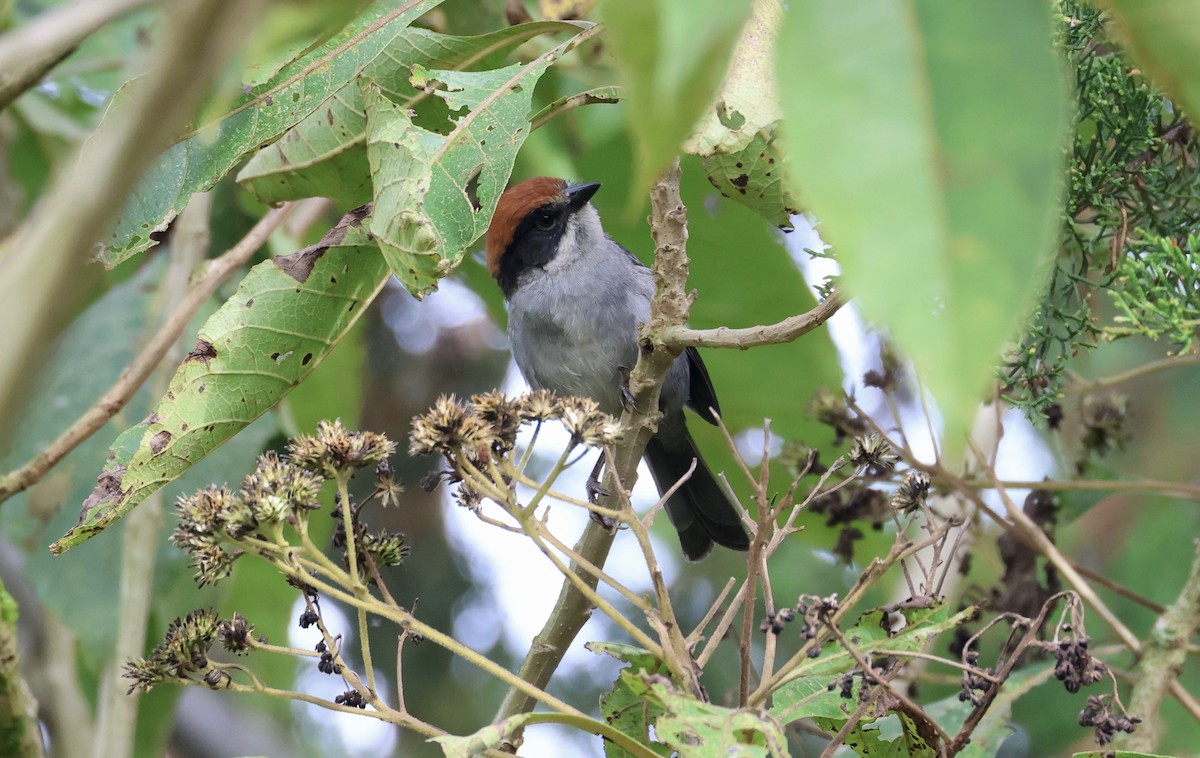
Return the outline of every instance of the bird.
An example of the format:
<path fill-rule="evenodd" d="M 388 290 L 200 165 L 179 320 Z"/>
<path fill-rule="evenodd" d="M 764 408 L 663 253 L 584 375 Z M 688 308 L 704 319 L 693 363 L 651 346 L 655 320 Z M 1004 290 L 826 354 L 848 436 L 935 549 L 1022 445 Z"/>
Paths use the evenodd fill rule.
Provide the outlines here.
<path fill-rule="evenodd" d="M 527 179 L 508 188 L 500 197 L 485 237 L 487 266 L 506 299 L 509 339 L 514 360 L 531 388 L 593 399 L 605 413 L 618 417 L 628 397 L 628 375 L 638 358 L 638 324 L 648 321 L 655 286 L 652 273 L 638 258 L 607 235 L 592 201 L 600 183 L 570 184 L 566 180 L 544 176 Z M 749 550 L 750 539 L 736 506 L 706 464 L 687 427 L 683 407 L 688 406 L 704 420 L 715 425 L 719 407 L 710 377 L 697 350 L 689 346 L 672 362 L 660 390 L 661 422 L 647 445 L 644 457 L 660 494 L 676 484 L 696 462 L 693 473 L 666 502 L 665 507 L 686 558 L 694 562 L 708 556 L 715 543 L 734 550 Z M 592 478 L 598 486 L 599 462 Z"/>

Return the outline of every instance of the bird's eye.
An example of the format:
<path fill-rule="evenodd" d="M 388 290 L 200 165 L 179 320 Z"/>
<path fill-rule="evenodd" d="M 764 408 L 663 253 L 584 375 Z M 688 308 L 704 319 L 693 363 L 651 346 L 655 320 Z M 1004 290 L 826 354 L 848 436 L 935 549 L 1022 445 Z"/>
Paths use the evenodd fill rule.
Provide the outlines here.
<path fill-rule="evenodd" d="M 534 218 L 534 225 L 541 230 L 550 230 L 554 228 L 557 220 L 555 215 L 547 212 L 538 212 Z"/>

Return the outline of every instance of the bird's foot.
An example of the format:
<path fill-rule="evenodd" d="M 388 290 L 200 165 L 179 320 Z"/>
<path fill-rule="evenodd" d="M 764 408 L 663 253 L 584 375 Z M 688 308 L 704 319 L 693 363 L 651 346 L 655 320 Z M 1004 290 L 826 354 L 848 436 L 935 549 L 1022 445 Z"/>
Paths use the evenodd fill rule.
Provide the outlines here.
<path fill-rule="evenodd" d="M 601 497 L 605 497 L 612 494 L 608 489 L 603 486 L 597 477 L 590 477 L 586 483 L 585 488 L 587 494 L 588 502 L 595 505 Z"/>
<path fill-rule="evenodd" d="M 630 380 L 632 369 L 626 366 L 618 366 L 618 370 L 621 376 L 620 389 L 622 404 L 625 409 L 635 413 L 641 413 L 638 409 L 632 392 L 630 388 Z"/>

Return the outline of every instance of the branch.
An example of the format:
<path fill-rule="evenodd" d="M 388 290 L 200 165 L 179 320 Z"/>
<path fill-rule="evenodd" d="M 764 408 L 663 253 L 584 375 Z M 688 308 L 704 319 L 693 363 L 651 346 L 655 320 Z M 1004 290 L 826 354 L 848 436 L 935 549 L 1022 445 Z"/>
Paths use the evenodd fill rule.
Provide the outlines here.
<path fill-rule="evenodd" d="M 1157 746 L 1163 730 L 1160 708 L 1164 696 L 1172 684 L 1176 684 L 1188 656 L 1188 647 L 1191 636 L 1200 622 L 1200 552 L 1198 552 L 1184 587 L 1175 603 L 1159 617 L 1144 647 L 1143 656 L 1136 669 L 1138 678 L 1132 693 L 1128 710 L 1142 718 L 1144 723 L 1132 734 L 1120 735 L 1120 749 L 1145 753 L 1152 752 Z"/>
<path fill-rule="evenodd" d="M 846 302 L 840 294 L 835 292 L 809 311 L 793 316 L 771 325 L 761 325 L 743 328 L 718 327 L 713 329 L 693 329 L 680 325 L 667 328 L 662 332 L 662 339 L 665 344 L 677 349 L 689 346 L 712 348 L 734 348 L 743 350 L 758 346 L 791 342 L 819 327 L 839 310 Z"/>
<path fill-rule="evenodd" d="M 75 0 L 75 2 L 45 11 L 31 21 L 0 37 L 0 110 L 36 84 L 54 67 L 73 52 L 80 42 L 108 22 L 142 6 L 149 5 L 152 0 Z"/>
<path fill-rule="evenodd" d="M 186 327 L 199 309 L 220 285 L 251 257 L 288 215 L 291 205 L 285 205 L 268 212 L 234 247 L 210 263 L 205 274 L 180 300 L 179 304 L 134 360 L 126 367 L 113 385 L 83 414 L 57 438 L 24 465 L 0 478 L 0 503 L 32 486 L 76 447 L 101 428 L 130 401 Z"/>

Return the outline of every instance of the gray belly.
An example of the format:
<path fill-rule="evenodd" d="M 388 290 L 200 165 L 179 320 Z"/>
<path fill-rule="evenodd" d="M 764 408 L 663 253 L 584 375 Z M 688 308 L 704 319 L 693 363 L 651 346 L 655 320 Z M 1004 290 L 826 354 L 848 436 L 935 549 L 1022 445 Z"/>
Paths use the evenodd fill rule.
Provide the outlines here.
<path fill-rule="evenodd" d="M 553 318 L 539 318 L 525 314 L 510 320 L 510 336 L 514 358 L 527 381 L 535 388 L 549 389 L 561 395 L 579 395 L 593 398 L 604 412 L 618 416 L 621 411 L 621 367 L 632 367 L 636 359 L 636 335 L 634 330 L 598 330 L 579 323 L 564 323 Z"/>

